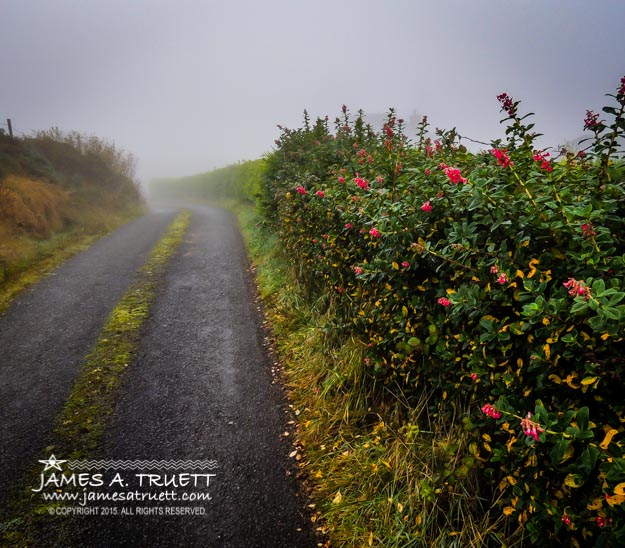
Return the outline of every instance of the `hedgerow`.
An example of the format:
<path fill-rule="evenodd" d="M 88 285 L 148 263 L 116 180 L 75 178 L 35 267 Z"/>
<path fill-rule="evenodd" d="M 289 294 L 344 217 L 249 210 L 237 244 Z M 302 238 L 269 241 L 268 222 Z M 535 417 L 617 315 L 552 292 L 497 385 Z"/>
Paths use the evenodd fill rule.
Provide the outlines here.
<path fill-rule="evenodd" d="M 268 159 L 262 204 L 294 266 L 299 283 L 311 297 L 323 297 L 333 312 L 329 329 L 337 339 L 355 337 L 366 347 L 365 368 L 371 393 L 400 393 L 406 402 L 415 406 L 424 393 L 432 394 L 430 414 L 452 423 L 460 403 L 471 411 L 461 422 L 470 442 L 457 475 L 478 471 L 487 497 L 501 507 L 502 536 L 528 539 L 535 545 L 625 545 L 625 459 L 623 382 L 625 373 L 623 330 L 625 323 L 625 166 L 622 156 L 625 127 L 625 77 L 602 114 L 587 112 L 584 128 L 591 134 L 586 151 L 538 150 L 531 113 L 522 115 L 519 102 L 502 93 L 498 98 L 507 128 L 505 139 L 493 141 L 489 149 L 476 153 L 468 151 L 454 130 L 431 133 L 424 117 L 412 142 L 392 109 L 381 132 L 373 131 L 360 112 L 353 120 L 345 105 L 332 127 L 327 117 L 311 124 L 307 114 L 302 129 L 284 129 Z"/>

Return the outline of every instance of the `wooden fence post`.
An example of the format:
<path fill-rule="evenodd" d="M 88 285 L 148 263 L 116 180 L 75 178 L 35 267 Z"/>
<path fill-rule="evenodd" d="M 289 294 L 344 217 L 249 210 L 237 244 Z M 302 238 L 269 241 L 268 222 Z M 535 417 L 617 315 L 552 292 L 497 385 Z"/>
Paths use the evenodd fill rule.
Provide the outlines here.
<path fill-rule="evenodd" d="M 10 138 L 13 139 L 13 134 L 12 123 L 10 118 L 7 118 L 7 122 L 9 134 Z"/>

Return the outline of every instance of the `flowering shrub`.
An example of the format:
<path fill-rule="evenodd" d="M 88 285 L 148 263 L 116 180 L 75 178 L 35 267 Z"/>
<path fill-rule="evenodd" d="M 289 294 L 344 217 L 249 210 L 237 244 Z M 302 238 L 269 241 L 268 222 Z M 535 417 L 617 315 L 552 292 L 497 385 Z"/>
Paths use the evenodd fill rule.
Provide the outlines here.
<path fill-rule="evenodd" d="M 467 402 L 475 412 L 463 422 L 473 442 L 465 463 L 480 468 L 486 495 L 501 506 L 507 535 L 528 535 L 534 545 L 625 544 L 625 460 L 623 383 L 625 376 L 625 284 L 625 170 L 621 155 L 625 123 L 625 78 L 613 98 L 616 105 L 603 108 L 611 123 L 588 111 L 584 125 L 593 134 L 590 148 L 581 152 L 535 150 L 533 128 L 520 113 L 520 103 L 506 94 L 498 96 L 507 126 L 506 142 L 494 141 L 489 151 L 469 153 L 455 132 L 437 130 L 434 142 L 424 117 L 413 144 L 405 135 L 404 123 L 391 111 L 380 134 L 365 124 L 361 112 L 353 122 L 346 106 L 331 131 L 327 118 L 294 131 L 285 129 L 268 161 L 263 205 L 278 228 L 284 248 L 295 263 L 299 282 L 313 295 L 330 296 L 335 332 L 359 336 L 365 346 L 372 387 L 382 382 L 415 405 L 422 390 L 438 394 L 435 413 L 453 418 L 458 400 Z"/>

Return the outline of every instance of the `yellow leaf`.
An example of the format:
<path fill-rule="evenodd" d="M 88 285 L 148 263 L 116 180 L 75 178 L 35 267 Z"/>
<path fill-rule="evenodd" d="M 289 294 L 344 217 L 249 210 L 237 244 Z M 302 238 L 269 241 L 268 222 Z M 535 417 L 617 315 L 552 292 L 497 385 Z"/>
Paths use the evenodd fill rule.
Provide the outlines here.
<path fill-rule="evenodd" d="M 617 484 L 614 489 L 615 496 L 616 495 L 625 495 L 625 482 L 623 482 L 618 484 Z"/>
<path fill-rule="evenodd" d="M 397 505 L 397 509 L 400 514 L 403 513 L 404 507 L 402 503 L 398 502 Z"/>
<path fill-rule="evenodd" d="M 598 378 L 598 377 L 594 376 L 596 377 L 585 377 L 581 382 L 582 385 L 589 385 L 594 383 Z"/>
<path fill-rule="evenodd" d="M 543 325 L 547 326 L 550 325 L 551 322 L 550 321 L 547 317 L 543 317 L 542 320 Z"/>
<path fill-rule="evenodd" d="M 392 268 L 396 270 L 399 270 L 399 264 L 396 262 L 394 261 L 390 264 L 392 264 Z"/>
<path fill-rule="evenodd" d="M 592 500 L 594 501 L 586 506 L 589 511 L 595 511 L 600 510 L 603 506 L 603 497 L 599 497 Z"/>
<path fill-rule="evenodd" d="M 536 266 L 539 262 L 540 261 L 536 259 L 532 259 L 531 261 L 530 259 L 529 266 L 530 271 L 528 274 L 528 278 L 530 278 L 534 276 L 536 272 L 535 264 Z"/>
<path fill-rule="evenodd" d="M 489 434 L 485 433 L 483 433 L 482 436 L 485 441 L 489 442 L 493 441 L 492 440 Z"/>
<path fill-rule="evenodd" d="M 606 433 L 606 435 L 603 441 L 601 442 L 600 447 L 606 451 L 608 447 L 611 442 L 612 438 L 619 432 L 616 429 L 612 428 Z"/>
<path fill-rule="evenodd" d="M 560 460 L 559 464 L 561 464 L 573 456 L 575 451 L 573 446 L 569 445 L 565 451 L 564 455 L 563 456 Z"/>
<path fill-rule="evenodd" d="M 511 450 L 512 445 L 517 441 L 517 437 L 513 436 L 512 436 L 508 442 L 507 441 L 506 446 L 509 453 Z"/>
<path fill-rule="evenodd" d="M 543 350 L 547 359 L 551 358 L 550 357 L 550 348 L 549 344 L 545 344 L 543 347 Z"/>
<path fill-rule="evenodd" d="M 580 488 L 583 483 L 583 481 L 581 481 L 581 476 L 580 476 L 576 474 L 568 474 L 565 479 L 564 481 L 564 485 L 565 485 L 572 488 Z"/>
<path fill-rule="evenodd" d="M 369 534 L 368 542 L 369 546 L 373 546 L 374 534 L 372 531 Z"/>
<path fill-rule="evenodd" d="M 447 288 L 446 291 L 446 293 L 450 295 L 456 293 L 456 291 L 455 290 L 451 288 Z"/>
<path fill-rule="evenodd" d="M 508 516 L 514 513 L 515 509 L 511 506 L 508 506 L 503 509 L 503 514 L 507 516 Z"/>
<path fill-rule="evenodd" d="M 483 446 L 486 451 L 488 452 L 492 452 L 491 446 L 486 442 L 484 442 Z"/>
<path fill-rule="evenodd" d="M 605 341 L 606 340 L 610 337 L 609 333 L 605 333 L 601 335 L 601 339 Z"/>
<path fill-rule="evenodd" d="M 625 502 L 625 495 L 615 495 L 617 494 L 610 496 L 606 496 L 606 501 L 610 507 L 619 505 Z"/>
<path fill-rule="evenodd" d="M 381 460 L 381 461 L 390 471 L 392 468 L 390 464 L 388 464 L 390 463 L 384 460 Z"/>
<path fill-rule="evenodd" d="M 521 270 L 517 270 L 517 277 L 518 277 L 522 279 L 524 278 L 524 274 Z"/>
<path fill-rule="evenodd" d="M 573 374 L 569 374 L 565 380 L 566 384 L 570 387 L 574 389 L 579 389 L 580 386 L 578 385 L 573 384 L 573 383 L 578 377 L 577 373 L 571 373 Z"/>
<path fill-rule="evenodd" d="M 340 491 L 340 489 L 336 494 L 332 501 L 333 504 L 340 504 L 342 500 L 342 495 Z"/>

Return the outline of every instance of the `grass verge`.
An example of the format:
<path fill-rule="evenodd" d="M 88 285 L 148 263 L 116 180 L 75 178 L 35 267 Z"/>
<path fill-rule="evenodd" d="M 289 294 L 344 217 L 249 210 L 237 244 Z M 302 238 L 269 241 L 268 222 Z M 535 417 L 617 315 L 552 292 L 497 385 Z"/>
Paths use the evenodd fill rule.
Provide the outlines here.
<path fill-rule="evenodd" d="M 107 224 L 102 224 L 102 228 L 96 232 L 87 234 L 82 230 L 73 230 L 55 234 L 47 239 L 41 239 L 25 234 L 16 239 L 12 236 L 12 241 L 2 243 L 2 248 L 10 248 L 11 260 L 5 265 L 0 264 L 0 310 L 0 314 L 6 311 L 15 298 L 25 289 L 40 280 L 68 259 L 87 248 L 94 242 L 135 217 L 137 212 L 131 215 L 121 216 L 116 219 L 110 218 Z"/>
<path fill-rule="evenodd" d="M 140 328 L 147 317 L 158 286 L 169 260 L 182 240 L 191 216 L 189 212 L 181 212 L 173 221 L 140 271 L 137 279 L 127 291 L 113 311 L 102 331 L 93 349 L 87 358 L 64 406 L 55 419 L 53 435 L 53 444 L 43 450 L 42 459 L 55 452 L 65 459 L 82 459 L 96 456 L 106 426 L 112 413 L 120 384 L 138 346 L 140 335 Z M 29 546 L 38 544 L 34 539 L 41 535 L 40 526 L 49 531 L 56 529 L 59 535 L 67 524 L 66 519 L 45 515 L 50 504 L 46 504 L 31 490 L 40 471 L 39 466 L 31 472 L 27 480 L 3 513 L 0 528 L 0 544 L 10 546 Z"/>
<path fill-rule="evenodd" d="M 463 432 L 468 411 L 457 404 L 457 420 L 451 424 L 438 418 L 435 403 L 428 394 L 423 394 L 418 405 L 408 406 L 397 391 L 391 392 L 376 384 L 376 380 L 366 373 L 365 362 L 366 345 L 355 339 L 338 336 L 327 328 L 332 314 L 332 298 L 322 298 L 312 304 L 298 287 L 284 252 L 280 251 L 277 236 L 265 228 L 253 207 L 227 204 L 237 215 L 256 273 L 258 285 L 284 374 L 288 393 L 299 422 L 296 458 L 308 478 L 317 513 L 313 518 L 319 531 L 328 535 L 333 546 L 421 547 L 432 546 L 500 546 L 504 544 L 497 536 L 489 500 L 480 498 L 476 451 Z"/>

